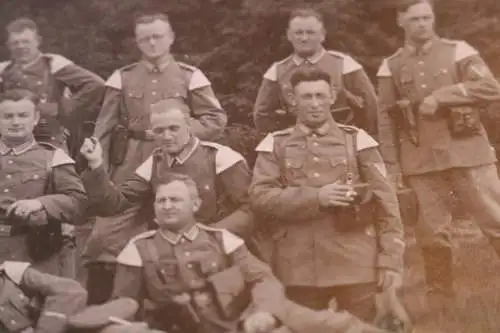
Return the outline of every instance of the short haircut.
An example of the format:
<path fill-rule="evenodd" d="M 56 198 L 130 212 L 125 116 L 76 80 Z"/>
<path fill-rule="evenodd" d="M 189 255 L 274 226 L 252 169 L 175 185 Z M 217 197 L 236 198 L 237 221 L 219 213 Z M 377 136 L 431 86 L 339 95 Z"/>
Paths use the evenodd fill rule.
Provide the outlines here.
<path fill-rule="evenodd" d="M 38 27 L 34 21 L 32 19 L 23 17 L 10 22 L 6 27 L 6 30 L 8 34 L 14 33 L 18 33 L 22 32 L 27 29 L 34 31 L 37 35 L 39 31 Z"/>
<path fill-rule="evenodd" d="M 134 21 L 134 26 L 136 26 L 140 24 L 147 24 L 152 23 L 158 20 L 162 21 L 166 23 L 170 26 L 170 22 L 168 17 L 167 14 L 159 12 L 152 12 L 150 13 L 143 13 L 137 16 Z"/>
<path fill-rule="evenodd" d="M 326 72 L 318 68 L 304 68 L 296 71 L 291 77 L 290 82 L 293 89 L 302 82 L 324 81 L 331 85 L 331 76 Z"/>
<path fill-rule="evenodd" d="M 432 0 L 400 0 L 396 6 L 396 9 L 398 13 L 405 13 L 411 7 L 415 5 L 423 3 L 427 3 L 434 7 L 434 1 Z"/>
<path fill-rule="evenodd" d="M 183 100 L 176 98 L 167 98 L 169 99 L 164 99 L 152 104 L 150 107 L 150 117 L 168 112 L 171 110 L 179 110 L 188 118 L 190 115 L 190 110 L 187 104 Z"/>
<path fill-rule="evenodd" d="M 39 100 L 38 96 L 31 91 L 30 90 L 22 89 L 11 89 L 1 93 L 0 94 L 0 103 L 2 103 L 6 101 L 16 101 L 25 100 L 25 99 L 30 101 L 36 106 L 38 105 L 39 101 Z"/>
<path fill-rule="evenodd" d="M 305 18 L 310 17 L 314 17 L 324 25 L 324 19 L 322 14 L 318 11 L 312 8 L 298 8 L 291 11 L 289 18 L 289 23 L 294 19 L 298 17 Z"/>
<path fill-rule="evenodd" d="M 194 180 L 189 176 L 184 174 L 174 173 L 169 172 L 160 175 L 156 181 L 153 188 L 156 198 L 156 193 L 160 186 L 167 185 L 177 181 L 184 183 L 188 189 L 189 192 L 192 199 L 200 199 L 199 192 L 196 184 Z"/>

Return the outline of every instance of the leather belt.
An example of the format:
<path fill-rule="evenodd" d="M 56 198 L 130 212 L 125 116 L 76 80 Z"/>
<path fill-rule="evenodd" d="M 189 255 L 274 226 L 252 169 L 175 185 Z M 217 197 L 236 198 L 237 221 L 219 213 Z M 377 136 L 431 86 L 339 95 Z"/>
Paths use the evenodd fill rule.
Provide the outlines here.
<path fill-rule="evenodd" d="M 142 141 L 153 141 L 156 139 L 157 135 L 151 130 L 150 129 L 146 130 L 130 130 L 129 128 L 128 132 L 130 137 L 131 138 Z"/>

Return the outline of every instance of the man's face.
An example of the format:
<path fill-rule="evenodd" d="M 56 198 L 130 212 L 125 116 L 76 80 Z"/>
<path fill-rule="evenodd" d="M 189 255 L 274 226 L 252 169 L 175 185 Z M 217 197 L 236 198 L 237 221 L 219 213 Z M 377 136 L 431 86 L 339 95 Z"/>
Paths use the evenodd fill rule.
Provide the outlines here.
<path fill-rule="evenodd" d="M 435 18 L 432 6 L 429 3 L 425 2 L 410 6 L 407 11 L 399 14 L 398 17 L 398 22 L 405 32 L 406 38 L 415 42 L 420 43 L 427 41 L 434 36 L 435 32 L 434 28 Z"/>
<path fill-rule="evenodd" d="M 151 118 L 152 130 L 158 138 L 162 142 L 162 146 L 168 154 L 175 155 L 181 152 L 188 143 L 190 136 L 190 128 L 186 117 L 181 110 L 175 109 L 171 109 L 161 113 L 156 112 L 152 113 Z"/>
<path fill-rule="evenodd" d="M 199 200 L 194 197 L 184 182 L 180 181 L 174 181 L 164 185 L 160 185 L 157 189 L 154 202 L 154 209 L 156 220 L 159 226 L 173 231 L 178 231 L 194 221 L 194 215 L 199 207 Z"/>
<path fill-rule="evenodd" d="M 20 63 L 28 63 L 35 59 L 39 53 L 39 49 L 40 41 L 39 37 L 35 31 L 28 29 L 26 29 L 20 32 L 14 32 L 10 33 L 8 37 L 7 46 L 11 54 L 12 59 Z"/>
<path fill-rule="evenodd" d="M 136 42 L 144 57 L 150 60 L 156 60 L 169 54 L 171 46 L 174 40 L 174 36 L 169 24 L 161 20 L 156 20 L 150 23 L 146 23 L 138 24 L 135 29 Z"/>
<path fill-rule="evenodd" d="M 0 103 L 0 136 L 7 140 L 22 140 L 31 137 L 34 129 L 39 120 L 39 114 L 35 109 L 34 103 L 26 99 L 23 99 L 19 101 L 13 101 L 7 100 Z"/>
<path fill-rule="evenodd" d="M 297 118 L 299 122 L 309 127 L 319 127 L 331 118 L 330 110 L 334 100 L 330 86 L 327 81 L 319 80 L 317 81 L 304 81 L 299 83 L 294 89 L 294 99 L 296 104 Z"/>
<path fill-rule="evenodd" d="M 292 45 L 295 53 L 302 57 L 308 57 L 313 55 L 320 50 L 325 39 L 325 31 L 323 25 L 316 17 L 311 16 L 309 17 L 295 17 L 290 21 L 287 33 L 287 38 Z"/>

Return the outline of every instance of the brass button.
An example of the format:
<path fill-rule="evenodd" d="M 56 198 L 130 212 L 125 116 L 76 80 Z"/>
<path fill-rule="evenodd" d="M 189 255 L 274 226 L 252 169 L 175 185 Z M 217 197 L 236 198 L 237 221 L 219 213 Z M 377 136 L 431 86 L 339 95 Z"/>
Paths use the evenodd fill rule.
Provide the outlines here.
<path fill-rule="evenodd" d="M 313 156 L 313 161 L 318 162 L 319 160 L 319 159 L 316 155 L 314 158 Z"/>
<path fill-rule="evenodd" d="M 6 177 L 7 179 L 11 179 L 12 177 L 12 175 L 11 174 L 7 174 Z"/>
<path fill-rule="evenodd" d="M 9 164 L 13 164 L 13 161 L 12 160 L 8 160 L 7 164 L 8 163 Z"/>
<path fill-rule="evenodd" d="M 10 190 L 6 188 L 6 190 L 5 188 L 3 192 L 5 193 L 9 193 L 10 191 Z"/>
<path fill-rule="evenodd" d="M 316 178 L 317 178 L 321 175 L 320 174 L 316 172 L 312 175 Z"/>

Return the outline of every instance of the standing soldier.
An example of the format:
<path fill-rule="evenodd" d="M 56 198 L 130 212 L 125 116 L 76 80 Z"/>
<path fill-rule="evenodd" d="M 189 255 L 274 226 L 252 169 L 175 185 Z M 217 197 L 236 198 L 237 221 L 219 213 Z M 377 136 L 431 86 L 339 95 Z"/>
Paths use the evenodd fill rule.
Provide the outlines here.
<path fill-rule="evenodd" d="M 496 252 L 500 255 L 500 186 L 495 165 L 496 157 L 479 118 L 482 103 L 500 99 L 500 86 L 476 50 L 466 42 L 443 39 L 437 36 L 434 29 L 435 18 L 431 2 L 424 0 L 404 1 L 398 9 L 398 24 L 405 31 L 406 44 L 393 55 L 385 59 L 378 72 L 380 105 L 379 128 L 380 150 L 395 184 L 402 187 L 402 175 L 416 194 L 419 207 L 417 231 L 417 239 L 423 253 L 430 306 L 439 308 L 449 305 L 454 296 L 452 265 L 452 249 L 449 229 L 451 220 L 449 201 L 449 194 L 454 190 L 463 205 L 478 223 L 483 232 L 490 240 Z"/>
<path fill-rule="evenodd" d="M 0 91 L 11 89 L 27 89 L 35 93 L 39 99 L 40 121 L 34 132 L 37 141 L 45 141 L 70 152 L 70 156 L 76 158 L 81 143 L 84 120 L 94 122 L 97 109 L 101 102 L 104 91 L 104 81 L 97 75 L 75 64 L 59 54 L 42 53 L 39 49 L 41 41 L 37 26 L 31 19 L 21 18 L 8 24 L 6 29 L 8 34 L 7 46 L 11 54 L 12 60 L 0 63 Z M 69 91 L 72 97 L 67 101 L 65 95 Z M 70 105 L 70 109 L 65 109 L 62 105 Z"/>
<path fill-rule="evenodd" d="M 163 99 L 177 99 L 185 104 L 190 111 L 189 121 L 196 136 L 202 140 L 215 140 L 221 137 L 228 118 L 215 96 L 210 83 L 203 73 L 195 67 L 174 60 L 169 50 L 174 40 L 174 33 L 166 15 L 159 13 L 139 16 L 135 22 L 135 35 L 137 45 L 143 56 L 140 61 L 115 71 L 106 82 L 107 89 L 101 111 L 96 124 L 95 135 L 103 146 L 104 154 L 104 167 L 114 184 L 120 184 L 129 176 L 149 157 L 157 144 L 152 130 L 149 116 L 151 105 Z M 95 275 L 98 283 L 111 279 L 116 252 L 121 250 L 113 239 L 121 239 L 120 242 L 126 241 L 124 226 L 135 217 L 136 211 L 133 207 L 116 217 L 98 218 L 90 236 L 88 245 L 84 252 L 90 279 Z M 103 248 L 97 252 L 94 245 L 98 245 Z M 89 292 L 92 303 L 94 292 Z"/>
<path fill-rule="evenodd" d="M 298 9 L 291 13 L 287 34 L 287 39 L 293 45 L 294 53 L 288 57 L 273 64 L 266 72 L 258 93 L 253 112 L 255 125 L 260 132 L 267 133 L 292 126 L 295 122 L 295 107 L 292 88 L 290 84 L 290 78 L 298 69 L 315 67 L 327 72 L 332 77 L 331 88 L 340 94 L 333 107 L 335 120 L 340 121 L 340 115 L 348 114 L 352 119 L 344 119 L 344 121 L 353 121 L 355 125 L 365 129 L 371 134 L 376 134 L 377 101 L 374 88 L 361 65 L 348 55 L 335 51 L 325 50 L 322 45 L 326 35 L 323 18 L 320 13 L 312 9 Z"/>
<path fill-rule="evenodd" d="M 74 277 L 74 255 L 71 235 L 67 235 L 66 224 L 78 222 L 86 206 L 86 196 L 80 180 L 76 173 L 73 160 L 61 149 L 46 143 L 37 142 L 33 136 L 33 130 L 41 116 L 37 108 L 36 96 L 28 90 L 11 90 L 0 94 L 0 213 L 0 260 L 30 261 L 36 268 L 51 274 L 69 277 Z"/>
<path fill-rule="evenodd" d="M 336 124 L 329 110 L 336 98 L 331 88 L 331 79 L 327 72 L 317 69 L 302 69 L 293 74 L 290 80 L 297 111 L 297 123 L 294 127 L 269 134 L 257 147 L 258 155 L 250 190 L 251 202 L 256 213 L 274 217 L 277 221 L 269 236 L 273 242 L 273 259 L 271 263 L 277 275 L 286 287 L 288 297 L 298 303 L 314 309 L 325 309 L 333 296 L 337 299 L 339 309 L 347 311 L 368 322 L 373 321 L 375 313 L 375 296 L 377 289 L 398 288 L 401 282 L 402 258 L 404 248 L 403 233 L 395 192 L 386 178 L 385 167 L 377 149 L 378 144 L 364 130 Z"/>

